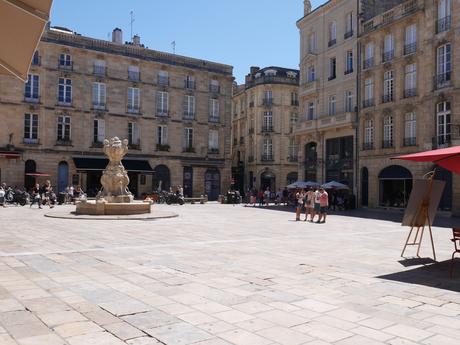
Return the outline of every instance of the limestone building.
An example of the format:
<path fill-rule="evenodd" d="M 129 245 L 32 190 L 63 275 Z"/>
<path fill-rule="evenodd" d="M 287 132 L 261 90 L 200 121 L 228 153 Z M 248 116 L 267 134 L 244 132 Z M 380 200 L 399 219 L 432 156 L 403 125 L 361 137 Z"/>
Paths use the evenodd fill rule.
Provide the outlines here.
<path fill-rule="evenodd" d="M 270 66 L 265 68 L 251 67 L 250 72 L 246 77 L 245 85 L 234 86 L 232 129 L 233 156 L 232 161 L 233 177 L 236 187 L 242 191 L 252 188 L 265 190 L 267 187 L 274 191 L 298 180 L 297 168 L 298 156 L 298 147 L 294 141 L 293 131 L 298 119 L 298 92 L 299 70 Z"/>
<path fill-rule="evenodd" d="M 130 151 L 124 162 L 130 177 L 130 190 L 137 195 L 157 189 L 160 182 L 163 189 L 182 184 L 187 196 L 208 195 L 212 201 L 230 184 L 230 152 L 232 73 L 232 66 L 147 49 L 140 42 L 140 38 L 136 35 L 132 42 L 123 43 L 121 30 L 115 28 L 111 42 L 85 37 L 63 28 L 47 28 L 34 57 L 27 84 L 10 77 L 0 77 L 0 179 L 11 185 L 30 187 L 35 181 L 37 173 L 49 174 L 56 191 L 62 191 L 68 184 L 79 185 L 92 196 L 100 187 L 99 179 L 106 163 L 103 158 L 101 144 L 104 138 L 116 136 L 129 139 Z"/>
<path fill-rule="evenodd" d="M 460 144 L 459 130 L 460 126 L 460 58 L 456 52 L 460 44 L 460 3 L 456 0 L 438 0 L 432 1 L 410 0 L 400 1 L 396 6 L 363 21 L 359 40 L 362 53 L 360 84 L 359 155 L 360 174 L 359 197 L 361 205 L 373 207 L 405 207 L 412 185 L 412 179 L 419 178 L 434 168 L 434 164 L 423 164 L 400 161 L 390 161 L 391 156 L 451 146 Z M 458 214 L 460 210 L 460 178 L 443 169 L 438 169 L 438 178 L 443 179 L 447 182 L 440 207 Z"/>
<path fill-rule="evenodd" d="M 304 16 L 296 23 L 300 33 L 300 86 L 299 90 L 300 110 L 300 120 L 294 131 L 299 147 L 299 175 L 302 179 L 323 183 L 333 180 L 345 183 L 355 192 L 357 159 L 356 130 L 357 114 L 356 110 L 357 88 L 357 0 L 330 0 L 312 11 L 310 1 L 304 1 L 305 7 Z"/>

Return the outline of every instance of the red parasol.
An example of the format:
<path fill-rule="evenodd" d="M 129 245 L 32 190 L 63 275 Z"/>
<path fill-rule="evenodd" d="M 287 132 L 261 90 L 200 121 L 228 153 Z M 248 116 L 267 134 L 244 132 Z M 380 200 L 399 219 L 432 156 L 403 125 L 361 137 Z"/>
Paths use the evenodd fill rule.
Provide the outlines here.
<path fill-rule="evenodd" d="M 418 162 L 432 162 L 442 167 L 455 173 L 460 174 L 460 146 L 452 147 L 434 150 L 428 151 L 405 155 L 394 157 L 391 159 L 395 159 L 408 160 Z"/>

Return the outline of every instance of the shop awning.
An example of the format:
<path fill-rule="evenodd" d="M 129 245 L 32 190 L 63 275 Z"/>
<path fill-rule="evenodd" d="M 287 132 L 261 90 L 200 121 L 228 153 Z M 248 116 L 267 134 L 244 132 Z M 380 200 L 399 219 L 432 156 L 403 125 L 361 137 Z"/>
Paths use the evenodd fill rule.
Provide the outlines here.
<path fill-rule="evenodd" d="M 84 171 L 100 171 L 105 169 L 109 161 L 105 158 L 94 158 L 78 157 L 74 157 L 73 160 L 77 170 Z M 147 160 L 129 159 L 123 159 L 122 162 L 123 165 L 127 171 L 132 172 L 152 173 L 154 172 Z"/>
<path fill-rule="evenodd" d="M 49 177 L 50 175 L 50 174 L 38 172 L 30 172 L 32 173 L 28 173 L 24 174 L 27 176 L 40 177 Z"/>
<path fill-rule="evenodd" d="M 11 159 L 16 159 L 20 158 L 20 154 L 18 152 L 4 151 L 0 151 L 0 157 Z"/>
<path fill-rule="evenodd" d="M 32 59 L 34 53 L 37 47 L 45 27 L 49 19 L 52 0 L 0 0 L 0 74 L 13 75 L 25 82 Z"/>

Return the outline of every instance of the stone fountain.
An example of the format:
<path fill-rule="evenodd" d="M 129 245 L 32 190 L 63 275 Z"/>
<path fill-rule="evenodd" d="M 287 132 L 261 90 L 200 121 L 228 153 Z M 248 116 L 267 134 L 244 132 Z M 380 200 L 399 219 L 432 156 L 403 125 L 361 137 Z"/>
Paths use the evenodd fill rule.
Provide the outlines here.
<path fill-rule="evenodd" d="M 150 203 L 140 202 L 133 202 L 133 194 L 128 190 L 129 179 L 128 175 L 122 163 L 122 158 L 128 153 L 128 140 L 121 141 L 117 136 L 108 140 L 104 140 L 104 144 L 103 151 L 108 158 L 109 162 L 102 175 L 101 179 L 102 189 L 98 194 L 95 201 L 81 201 L 76 204 L 76 215 L 128 215 L 150 213 L 151 209 Z"/>

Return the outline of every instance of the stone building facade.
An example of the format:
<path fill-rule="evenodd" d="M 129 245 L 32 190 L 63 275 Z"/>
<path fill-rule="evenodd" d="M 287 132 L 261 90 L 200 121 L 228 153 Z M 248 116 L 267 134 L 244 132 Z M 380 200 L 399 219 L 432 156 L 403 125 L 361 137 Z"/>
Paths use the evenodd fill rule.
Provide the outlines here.
<path fill-rule="evenodd" d="M 187 196 L 207 195 L 213 200 L 230 185 L 231 167 L 231 100 L 233 79 L 231 66 L 147 49 L 140 42 L 140 38 L 135 35 L 133 42 L 123 43 L 121 29 L 114 30 L 112 42 L 82 36 L 63 28 L 47 28 L 34 57 L 27 85 L 11 77 L 0 77 L 0 179 L 11 185 L 30 187 L 40 177 L 30 176 L 39 172 L 49 174 L 56 191 L 62 191 L 68 184 L 79 185 L 92 196 L 100 187 L 99 179 L 106 163 L 103 159 L 101 144 L 104 138 L 116 136 L 129 139 L 130 151 L 124 163 L 131 179 L 130 188 L 137 196 L 161 187 L 168 190 L 170 186 L 182 185 Z"/>
<path fill-rule="evenodd" d="M 235 186 L 242 191 L 252 188 L 274 191 L 298 180 L 297 168 L 298 156 L 298 147 L 294 141 L 293 131 L 298 119 L 298 94 L 299 70 L 276 67 L 268 67 L 261 69 L 257 67 L 251 67 L 250 72 L 246 77 L 244 85 L 235 85 L 233 100 L 232 139 L 233 148 L 232 167 Z"/>
<path fill-rule="evenodd" d="M 305 1 L 304 17 L 296 23 L 300 33 L 300 89 L 299 93 L 301 114 L 299 123 L 295 130 L 296 141 L 299 145 L 299 175 L 302 179 L 322 183 L 334 180 L 346 184 L 353 190 L 356 183 L 356 126 L 357 114 L 356 110 L 357 88 L 357 0 L 331 0 L 312 11 L 310 1 Z"/>
<path fill-rule="evenodd" d="M 458 32 L 460 28 L 460 1 L 440 0 L 432 1 L 410 0 L 404 2 L 363 22 L 359 42 L 362 53 L 360 84 L 359 159 L 359 199 L 361 205 L 373 207 L 405 207 L 412 185 L 412 179 L 419 178 L 434 168 L 434 164 L 424 164 L 389 160 L 393 156 L 455 145 L 460 145 L 460 103 L 459 99 L 460 79 L 460 55 L 456 53 L 460 44 Z M 460 178 L 442 169 L 438 169 L 438 178 L 447 181 L 440 207 L 445 210 L 451 210 L 457 215 L 460 211 Z"/>

